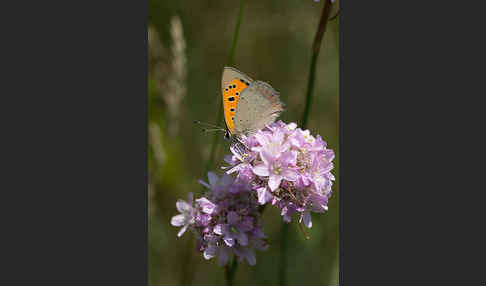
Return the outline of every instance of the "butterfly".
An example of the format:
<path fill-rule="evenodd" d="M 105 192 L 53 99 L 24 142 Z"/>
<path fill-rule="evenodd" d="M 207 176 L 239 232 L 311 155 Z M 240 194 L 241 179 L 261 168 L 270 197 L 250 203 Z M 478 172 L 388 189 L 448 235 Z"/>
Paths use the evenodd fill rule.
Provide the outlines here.
<path fill-rule="evenodd" d="M 266 82 L 260 81 L 255 81 L 248 76 L 233 67 L 224 67 L 221 82 L 225 129 L 224 138 L 229 141 L 233 141 L 240 140 L 242 135 L 249 136 L 264 128 L 267 125 L 273 123 L 284 109 L 284 105 L 280 100 L 280 94 Z"/>

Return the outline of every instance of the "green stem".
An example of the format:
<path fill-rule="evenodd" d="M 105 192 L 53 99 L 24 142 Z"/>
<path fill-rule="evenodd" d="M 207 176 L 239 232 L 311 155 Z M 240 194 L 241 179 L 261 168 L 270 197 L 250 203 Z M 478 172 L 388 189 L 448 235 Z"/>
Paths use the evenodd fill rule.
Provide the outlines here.
<path fill-rule="evenodd" d="M 329 21 L 331 21 L 335 19 L 339 16 L 339 10 L 338 10 L 335 15 L 330 18 Z"/>
<path fill-rule="evenodd" d="M 227 265 L 225 268 L 225 272 L 226 278 L 227 286 L 231 286 L 233 285 L 234 277 L 236 272 L 237 266 L 237 259 L 238 258 L 234 257 L 231 266 Z"/>
<path fill-rule="evenodd" d="M 312 54 L 307 90 L 305 107 L 303 115 L 301 128 L 305 129 L 307 125 L 309 116 L 313 91 L 314 87 L 316 66 L 321 44 L 329 17 L 331 9 L 331 4 L 330 0 L 326 0 L 322 12 L 319 25 L 314 40 L 312 48 Z M 284 286 L 287 284 L 286 274 L 287 272 L 288 242 L 289 230 L 289 224 L 283 223 L 281 232 L 282 238 L 280 248 L 281 246 L 281 254 L 279 272 L 279 285 Z"/>
<path fill-rule="evenodd" d="M 312 96 L 314 87 L 315 79 L 315 72 L 319 53 L 326 26 L 328 21 L 331 9 L 331 4 L 330 0 L 326 0 L 323 8 L 319 25 L 314 40 L 312 50 L 312 54 L 307 91 L 305 108 L 302 119 L 302 129 L 306 128 L 310 111 Z"/>
<path fill-rule="evenodd" d="M 234 65 L 237 42 L 239 37 L 239 32 L 243 16 L 244 9 L 246 0 L 241 0 L 240 3 L 239 11 L 235 28 L 230 57 L 229 56 L 228 63 L 231 67 Z M 205 172 L 207 173 L 211 167 L 213 162 L 216 151 L 222 136 L 218 132 L 214 137 L 212 144 L 209 158 L 206 165 Z M 222 118 L 222 100 L 219 100 L 217 117 L 214 124 L 219 126 Z"/>
<path fill-rule="evenodd" d="M 279 285 L 283 286 L 286 285 L 287 279 L 286 274 L 288 251 L 288 245 L 287 247 L 288 242 L 289 224 L 284 222 L 282 226 L 281 232 L 281 236 L 282 238 L 280 247 L 281 249 L 280 253 L 279 268 Z"/>
<path fill-rule="evenodd" d="M 230 66 L 233 66 L 234 64 L 235 53 L 239 34 L 240 27 L 243 15 L 245 3 L 246 2 L 245 0 L 241 0 L 240 3 L 239 12 L 236 25 L 232 44 L 232 48 L 230 57 L 228 62 Z"/>

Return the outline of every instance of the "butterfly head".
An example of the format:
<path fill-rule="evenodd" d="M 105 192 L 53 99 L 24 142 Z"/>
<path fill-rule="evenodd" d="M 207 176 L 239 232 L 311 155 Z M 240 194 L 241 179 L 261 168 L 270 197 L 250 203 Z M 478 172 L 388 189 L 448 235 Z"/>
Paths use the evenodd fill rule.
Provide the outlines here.
<path fill-rule="evenodd" d="M 231 141 L 231 134 L 227 128 L 224 133 L 224 139 L 227 141 Z"/>

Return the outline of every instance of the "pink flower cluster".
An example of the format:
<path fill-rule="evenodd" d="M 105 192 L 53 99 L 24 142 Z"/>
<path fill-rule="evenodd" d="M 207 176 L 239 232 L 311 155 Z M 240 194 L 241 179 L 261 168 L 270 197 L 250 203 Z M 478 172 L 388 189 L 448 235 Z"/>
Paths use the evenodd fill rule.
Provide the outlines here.
<path fill-rule="evenodd" d="M 175 204 L 180 213 L 172 218 L 171 225 L 182 227 L 178 234 L 179 237 L 189 228 L 196 237 L 199 250 L 206 260 L 217 256 L 220 265 L 226 265 L 231 254 L 254 265 L 256 261 L 254 250 L 264 250 L 268 248 L 263 231 L 262 211 L 264 205 L 269 204 L 278 206 L 285 222 L 289 223 L 294 214 L 299 214 L 299 223 L 304 223 L 309 229 L 312 225 L 311 212 L 322 213 L 326 211 L 334 176 L 330 173 L 333 168 L 334 151 L 326 148 L 326 144 L 318 134 L 315 138 L 308 130 L 302 130 L 294 123 L 286 124 L 279 120 L 249 137 L 244 136 L 234 141 L 230 148 L 232 155 L 225 156 L 225 160 L 230 166 L 222 167 L 229 170 L 220 178 L 214 173 L 208 172 L 209 184 L 203 181 L 198 181 L 209 189 L 204 195 L 193 202 L 193 197 L 191 192 L 187 201 L 180 200 Z M 237 177 L 230 176 L 235 172 Z"/>
<path fill-rule="evenodd" d="M 225 174 L 220 178 L 213 172 L 208 173 L 209 184 L 203 181 L 199 181 L 210 190 L 204 196 L 196 200 L 194 207 L 191 193 L 188 201 L 179 200 L 176 205 L 181 213 L 172 218 L 171 225 L 183 227 L 177 236 L 182 235 L 186 229 L 190 228 L 196 237 L 198 250 L 202 252 L 205 259 L 217 257 L 220 265 L 226 265 L 232 253 L 241 260 L 245 259 L 250 265 L 254 265 L 257 261 L 253 250 L 266 250 L 268 246 L 265 241 L 265 237 L 262 228 L 261 207 L 258 203 L 256 197 L 247 184 L 236 182 L 232 176 Z"/>
<path fill-rule="evenodd" d="M 230 149 L 232 154 L 225 157 L 225 161 L 230 164 L 228 174 L 237 172 L 237 181 L 250 185 L 252 189 L 256 191 L 258 196 L 258 202 L 262 205 L 269 203 L 276 205 L 281 209 L 281 213 L 285 222 L 290 222 L 293 214 L 300 214 L 299 222 L 303 222 L 309 229 L 312 225 L 310 212 L 322 213 L 326 211 L 328 200 L 331 194 L 331 188 L 334 177 L 331 172 L 333 166 L 334 152 L 326 147 L 326 143 L 319 135 L 315 137 L 311 135 L 309 130 L 302 130 L 294 123 L 286 124 L 279 120 L 249 137 L 242 137 L 238 144 L 233 144 Z"/>

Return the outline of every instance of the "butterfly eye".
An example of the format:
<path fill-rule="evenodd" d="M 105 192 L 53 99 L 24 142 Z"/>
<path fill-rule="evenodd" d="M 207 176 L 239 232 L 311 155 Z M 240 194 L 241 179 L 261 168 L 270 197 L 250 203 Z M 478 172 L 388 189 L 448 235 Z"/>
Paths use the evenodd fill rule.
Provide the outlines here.
<path fill-rule="evenodd" d="M 226 141 L 230 141 L 230 135 L 228 131 L 226 130 L 224 134 L 224 138 Z"/>

